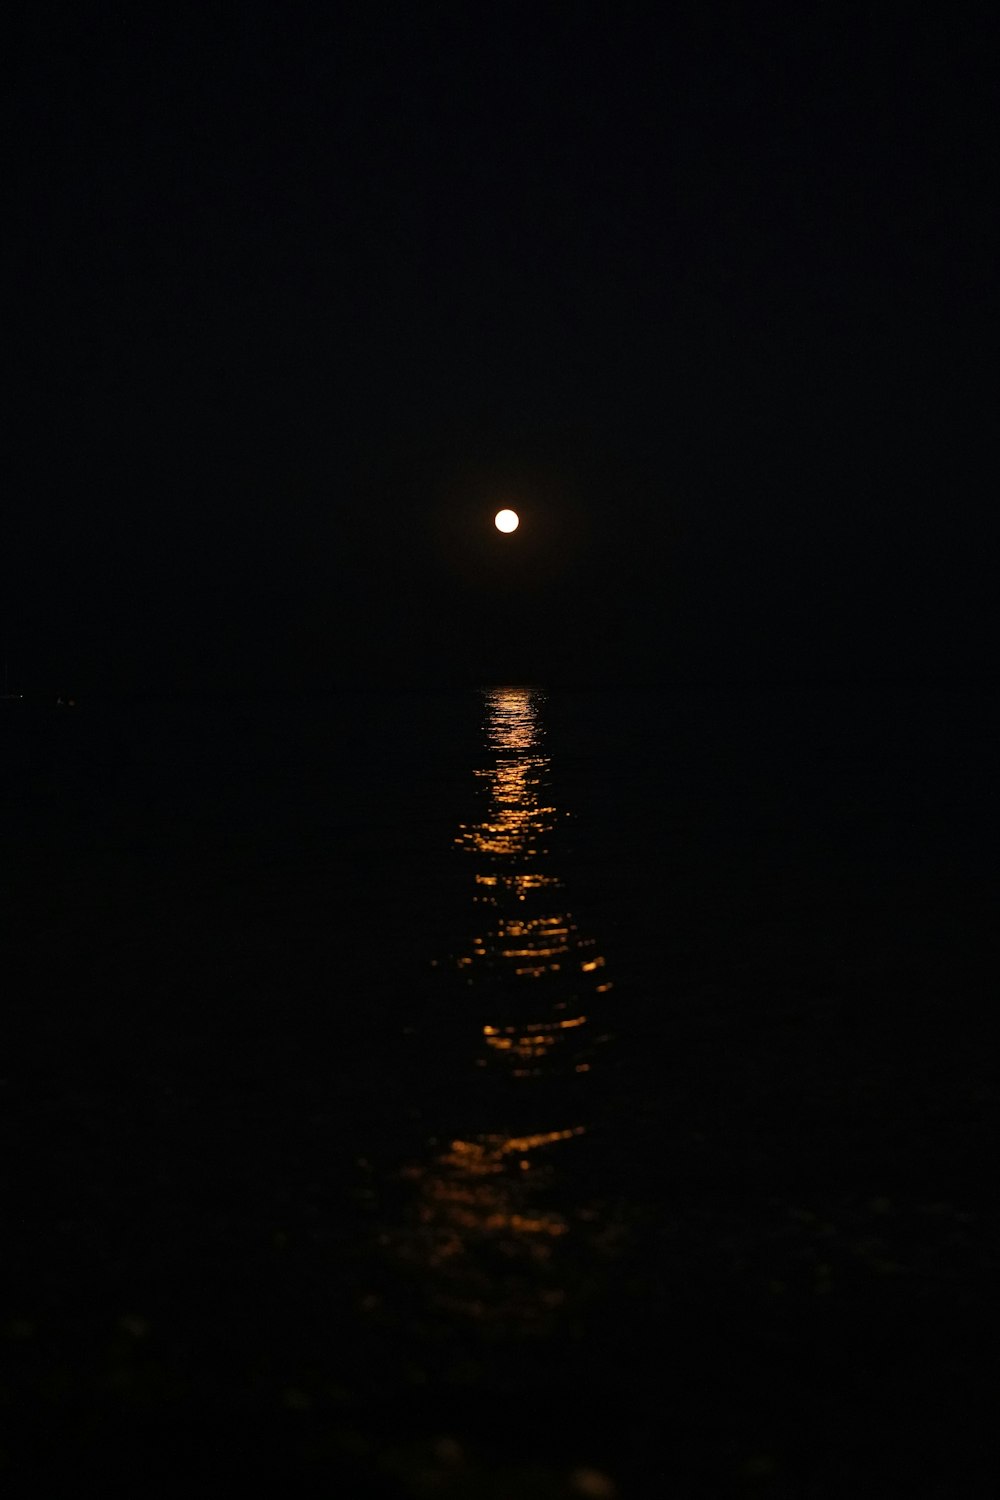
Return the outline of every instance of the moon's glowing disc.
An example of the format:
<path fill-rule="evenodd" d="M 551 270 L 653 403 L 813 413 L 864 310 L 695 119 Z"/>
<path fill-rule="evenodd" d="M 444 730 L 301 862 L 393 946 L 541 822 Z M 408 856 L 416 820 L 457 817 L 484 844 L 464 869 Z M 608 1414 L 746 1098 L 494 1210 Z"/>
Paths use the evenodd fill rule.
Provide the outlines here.
<path fill-rule="evenodd" d="M 519 526 L 519 517 L 513 510 L 507 509 L 502 509 L 495 515 L 495 524 L 498 530 L 504 533 L 511 533 Z"/>

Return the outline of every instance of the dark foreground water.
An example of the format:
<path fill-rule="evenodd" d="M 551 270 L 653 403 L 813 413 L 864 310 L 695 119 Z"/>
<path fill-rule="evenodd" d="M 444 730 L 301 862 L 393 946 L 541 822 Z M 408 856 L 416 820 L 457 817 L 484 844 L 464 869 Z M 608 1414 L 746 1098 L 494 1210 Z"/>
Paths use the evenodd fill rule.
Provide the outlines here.
<path fill-rule="evenodd" d="M 265 1480 L 292 1495 L 503 1497 L 978 1495 L 994 1491 L 996 1238 L 991 1156 L 995 1075 L 988 1040 L 996 992 L 993 729 L 977 694 L 858 691 L 557 694 L 501 687 L 477 694 L 356 695 L 306 702 L 105 704 L 7 714 L 4 731 L 4 1253 L 2 1482 L 6 1493 L 61 1493 L 86 1481 L 142 1494 L 216 1495 Z"/>

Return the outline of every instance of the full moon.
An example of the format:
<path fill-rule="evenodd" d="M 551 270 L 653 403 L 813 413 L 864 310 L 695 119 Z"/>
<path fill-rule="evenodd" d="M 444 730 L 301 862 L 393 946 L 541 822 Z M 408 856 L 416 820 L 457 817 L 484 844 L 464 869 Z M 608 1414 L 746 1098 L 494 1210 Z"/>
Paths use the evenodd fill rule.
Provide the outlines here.
<path fill-rule="evenodd" d="M 511 533 L 519 526 L 519 517 L 513 510 L 507 509 L 502 509 L 495 515 L 495 524 L 498 530 L 504 533 Z"/>

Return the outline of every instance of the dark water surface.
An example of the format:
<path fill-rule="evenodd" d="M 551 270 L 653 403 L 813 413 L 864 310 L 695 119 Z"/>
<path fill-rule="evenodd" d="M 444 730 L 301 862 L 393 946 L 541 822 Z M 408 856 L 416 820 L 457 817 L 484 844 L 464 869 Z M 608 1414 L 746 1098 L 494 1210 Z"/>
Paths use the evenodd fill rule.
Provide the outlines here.
<path fill-rule="evenodd" d="M 143 1493 L 216 1494 L 270 1472 L 294 1494 L 495 1497 L 992 1493 L 996 1241 L 990 1153 L 995 1076 L 987 1040 L 996 989 L 993 727 L 976 695 L 849 690 L 563 694 L 516 688 L 282 702 L 97 704 L 58 714 L 16 710 L 5 718 L 5 1150 L 4 1469 L 7 1488 L 36 1494 L 88 1472 Z"/>

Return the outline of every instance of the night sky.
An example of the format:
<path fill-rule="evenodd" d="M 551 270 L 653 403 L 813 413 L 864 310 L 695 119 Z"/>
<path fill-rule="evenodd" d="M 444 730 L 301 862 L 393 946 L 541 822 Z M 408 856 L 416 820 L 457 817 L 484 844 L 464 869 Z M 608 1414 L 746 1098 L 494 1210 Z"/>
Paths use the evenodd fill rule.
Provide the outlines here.
<path fill-rule="evenodd" d="M 989 668 L 995 538 L 994 417 L 987 381 L 995 359 L 995 55 L 986 6 L 928 18 L 919 6 L 261 6 L 52 6 L 37 0 L 3 22 L 7 401 L 2 519 L 4 626 L 12 685 L 27 691 L 312 691 L 362 683 L 409 686 L 531 678 L 559 683 L 975 677 Z M 497 537 L 491 515 L 504 504 L 522 513 L 516 537 Z"/>

